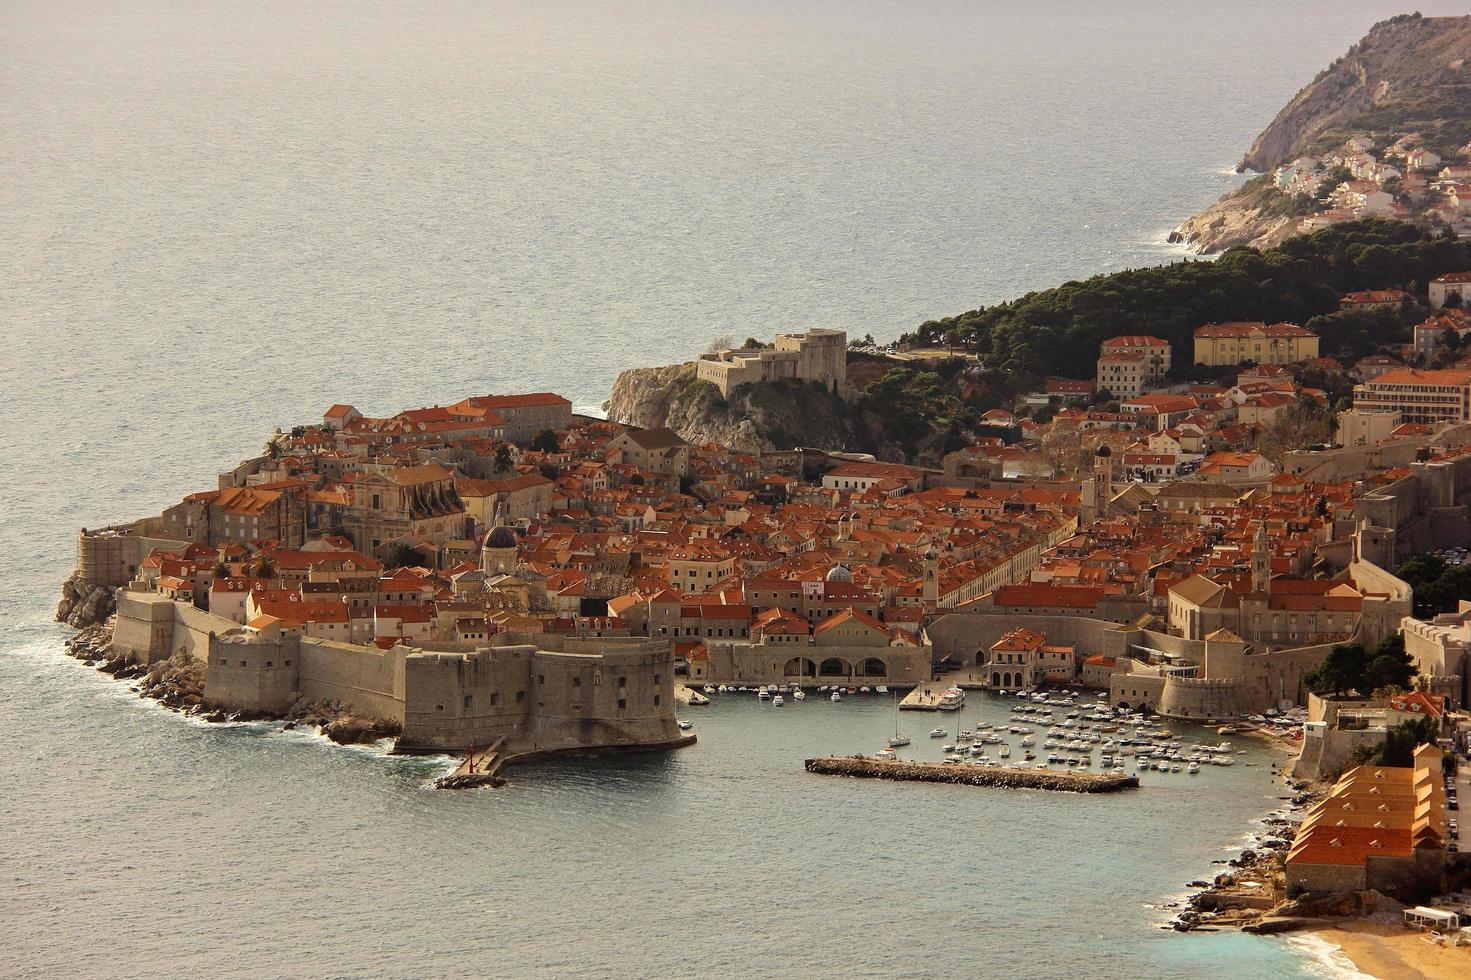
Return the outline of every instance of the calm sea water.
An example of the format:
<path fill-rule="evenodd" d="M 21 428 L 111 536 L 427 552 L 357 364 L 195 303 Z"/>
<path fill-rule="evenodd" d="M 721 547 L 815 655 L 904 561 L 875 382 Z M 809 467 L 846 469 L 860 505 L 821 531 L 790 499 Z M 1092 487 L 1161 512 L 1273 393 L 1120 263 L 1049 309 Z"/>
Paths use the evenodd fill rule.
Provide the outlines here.
<path fill-rule="evenodd" d="M 258 447 L 269 427 L 309 419 L 340 399 L 372 412 L 487 392 L 550 388 L 596 405 L 620 368 L 684 358 L 713 338 L 827 325 L 889 339 L 920 321 L 1092 273 L 1176 257 L 1160 240 L 1173 223 L 1236 183 L 1226 171 L 1279 105 L 1377 19 L 1400 11 L 1394 2 L 1180 4 L 1140 0 L 524 3 L 409 0 L 10 0 L 0 6 L 0 551 L 0 774 L 4 974 L 793 974 L 1298 975 L 1308 961 L 1285 946 L 1240 936 L 1176 937 L 1153 931 L 1154 904 L 1177 892 L 1275 802 L 1265 765 L 1102 800 L 850 783 L 801 774 L 804 754 L 875 749 L 890 719 L 881 704 L 807 704 L 778 716 L 753 704 L 722 704 L 701 715 L 699 747 L 667 757 L 523 769 L 506 792 L 454 795 L 424 789 L 437 764 L 329 748 L 309 739 L 187 724 L 64 658 L 49 615 L 79 527 L 156 511 Z"/>

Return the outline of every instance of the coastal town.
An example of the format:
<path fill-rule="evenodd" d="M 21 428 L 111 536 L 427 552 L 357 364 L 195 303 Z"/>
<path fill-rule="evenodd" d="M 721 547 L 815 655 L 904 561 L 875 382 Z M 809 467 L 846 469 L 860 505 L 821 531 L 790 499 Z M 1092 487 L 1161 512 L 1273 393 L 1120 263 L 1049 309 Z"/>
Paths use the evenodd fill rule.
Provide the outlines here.
<path fill-rule="evenodd" d="M 1379 145 L 1369 136 L 1357 135 L 1320 156 L 1301 156 L 1272 170 L 1267 177 L 1293 212 L 1303 212 L 1299 231 L 1306 232 L 1367 217 L 1383 217 L 1420 224 L 1434 230 L 1448 230 L 1463 237 L 1471 233 L 1471 143 L 1436 152 L 1419 133 L 1405 133 Z"/>
<path fill-rule="evenodd" d="M 1139 785 L 1135 768 L 1169 773 L 1231 762 L 1228 748 L 1182 745 L 1159 721 L 1268 736 L 1297 755 L 1287 771 L 1316 800 L 1292 843 L 1277 841 L 1270 894 L 1292 902 L 1307 893 L 1375 890 L 1405 900 L 1444 892 L 1466 875 L 1456 817 L 1456 760 L 1471 744 L 1467 699 L 1471 601 L 1418 596 L 1405 570 L 1414 561 L 1452 575 L 1471 545 L 1471 367 L 1458 358 L 1469 274 L 1432 280 L 1422 298 L 1392 289 L 1346 294 L 1342 307 L 1426 308 L 1410 343 L 1345 364 L 1321 355 L 1318 335 L 1294 323 L 1201 323 L 1187 351 L 1151 335 L 1119 335 L 1101 343 L 1093 381 L 1057 379 L 982 418 L 972 439 L 932 468 L 878 460 L 867 454 L 795 447 L 754 454 L 573 412 L 570 400 L 553 393 L 486 395 L 377 415 L 345 402 L 269 439 L 265 450 L 148 519 L 78 533 L 78 565 L 57 616 L 85 629 L 74 650 L 176 707 L 208 717 L 313 720 L 346 739 L 395 737 L 400 751 L 464 753 L 466 762 L 447 785 L 498 785 L 503 764 L 562 752 L 668 750 L 694 741 L 687 709 L 739 691 L 771 702 L 891 692 L 901 710 L 955 711 L 967 693 L 1081 707 L 1043 737 L 985 757 L 993 733 L 941 729 L 947 765 L 1013 774 L 952 777 L 933 764 L 903 763 L 904 737 L 867 762 L 808 760 L 812 771 L 1088 791 Z M 842 331 L 782 335 L 770 348 L 706 354 L 700 376 L 729 390 L 781 380 L 850 395 Z M 1239 899 L 1217 888 L 1180 922 L 1192 928 L 1241 915 Z M 1212 372 L 1206 382 L 1176 381 L 1176 357 Z M 1021 706 L 1010 720 L 1052 725 L 1051 710 Z"/>

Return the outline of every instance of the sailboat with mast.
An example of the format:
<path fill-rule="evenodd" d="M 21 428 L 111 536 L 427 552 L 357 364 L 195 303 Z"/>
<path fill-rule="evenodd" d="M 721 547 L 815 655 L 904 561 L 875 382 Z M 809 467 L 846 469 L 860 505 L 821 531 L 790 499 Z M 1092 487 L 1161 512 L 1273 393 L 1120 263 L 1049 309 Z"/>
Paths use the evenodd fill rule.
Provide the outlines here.
<path fill-rule="evenodd" d="M 891 700 L 894 700 L 895 710 L 895 732 L 893 737 L 889 739 L 888 744 L 891 748 L 909 745 L 912 740 L 906 735 L 899 734 L 899 713 L 898 700 L 896 695 L 891 695 Z"/>

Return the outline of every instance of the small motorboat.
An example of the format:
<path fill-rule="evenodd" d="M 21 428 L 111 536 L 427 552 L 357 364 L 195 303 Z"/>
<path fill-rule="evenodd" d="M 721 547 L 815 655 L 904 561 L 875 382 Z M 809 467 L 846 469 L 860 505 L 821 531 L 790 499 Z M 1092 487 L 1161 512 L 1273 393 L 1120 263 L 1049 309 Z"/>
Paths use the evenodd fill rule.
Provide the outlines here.
<path fill-rule="evenodd" d="M 883 761 L 894 761 L 897 757 L 897 753 L 891 748 L 885 748 L 876 753 L 876 758 Z"/>
<path fill-rule="evenodd" d="M 703 692 L 707 695 L 717 693 L 717 688 L 711 685 L 705 685 L 703 688 Z"/>
<path fill-rule="evenodd" d="M 764 686 L 758 690 L 757 695 L 760 700 L 770 700 L 771 695 L 767 688 Z"/>
<path fill-rule="evenodd" d="M 897 735 L 889 739 L 889 747 L 896 747 L 905 746 L 911 744 L 911 739 L 907 736 L 901 735 Z"/>
<path fill-rule="evenodd" d="M 867 686 L 863 686 L 859 688 L 860 693 L 866 694 L 870 693 L 870 688 Z"/>
<path fill-rule="evenodd" d="M 778 694 L 771 699 L 771 702 L 774 707 L 779 707 L 784 705 L 785 701 L 782 695 Z"/>
<path fill-rule="evenodd" d="M 947 754 L 957 753 L 958 749 L 954 744 L 947 744 L 942 747 L 942 751 Z"/>
<path fill-rule="evenodd" d="M 883 685 L 879 685 L 873 689 L 877 694 L 887 694 L 888 690 L 887 686 Z"/>
<path fill-rule="evenodd" d="M 1200 765 L 1198 761 L 1192 761 L 1188 765 L 1187 770 L 1191 775 L 1200 773 Z"/>
<path fill-rule="evenodd" d="M 677 723 L 679 729 L 685 731 L 690 730 L 693 726 L 692 721 L 685 719 L 679 719 Z"/>
<path fill-rule="evenodd" d="M 948 729 L 943 727 L 937 727 L 929 733 L 931 738 L 942 738 L 948 736 Z"/>
<path fill-rule="evenodd" d="M 1001 758 L 1009 758 L 1011 754 L 1011 749 L 1007 746 L 1003 746 L 998 751 L 998 756 Z"/>
<path fill-rule="evenodd" d="M 807 696 L 800 688 L 797 688 L 792 691 L 792 698 L 797 701 L 804 701 Z"/>
<path fill-rule="evenodd" d="M 842 697 L 838 690 L 834 690 L 831 694 L 830 699 L 833 702 L 840 702 L 842 699 Z"/>

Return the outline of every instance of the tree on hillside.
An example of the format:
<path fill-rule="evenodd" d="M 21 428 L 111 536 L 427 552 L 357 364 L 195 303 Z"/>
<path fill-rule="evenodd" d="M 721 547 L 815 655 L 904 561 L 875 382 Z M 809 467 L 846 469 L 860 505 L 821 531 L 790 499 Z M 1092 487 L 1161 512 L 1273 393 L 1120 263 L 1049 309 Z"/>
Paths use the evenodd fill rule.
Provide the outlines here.
<path fill-rule="evenodd" d="M 498 473 L 505 473 L 509 471 L 513 468 L 513 458 L 511 450 L 509 446 L 503 444 L 497 448 L 494 457 L 494 471 Z"/>
<path fill-rule="evenodd" d="M 547 453 L 556 453 L 561 450 L 555 432 L 550 429 L 542 429 L 533 439 L 530 444 L 531 450 Z"/>
<path fill-rule="evenodd" d="M 1187 358 L 1196 328 L 1212 321 L 1257 320 L 1305 324 L 1315 316 L 1337 314 L 1344 291 L 1425 282 L 1439 274 L 1471 268 L 1471 243 L 1433 235 L 1406 223 L 1373 219 L 1334 226 L 1262 251 L 1244 247 L 1228 249 L 1216 262 L 1188 261 L 1103 275 L 1028 294 L 1008 302 L 924 323 L 903 341 L 934 345 L 955 329 L 988 367 L 1024 375 L 1055 374 L 1077 378 L 1092 377 L 1100 341 L 1112 335 L 1148 333 L 1170 340 L 1176 351 L 1174 370 L 1194 372 Z M 1372 312 L 1334 319 L 1330 326 L 1346 352 L 1368 352 L 1402 332 L 1404 322 L 1393 313 Z"/>

